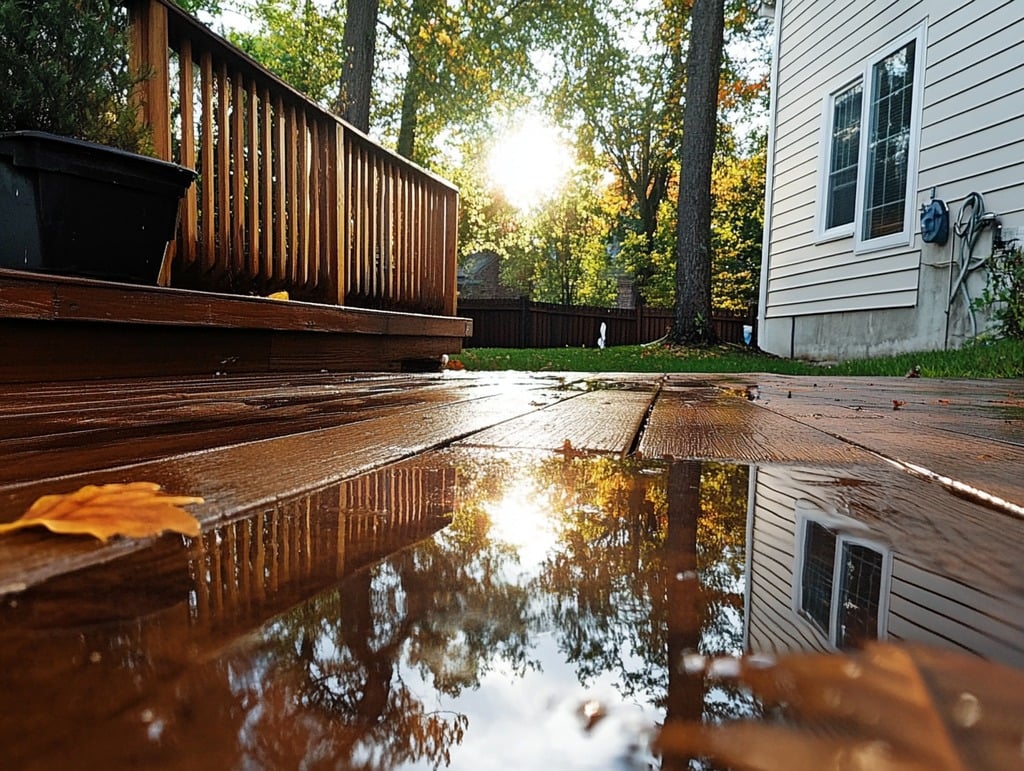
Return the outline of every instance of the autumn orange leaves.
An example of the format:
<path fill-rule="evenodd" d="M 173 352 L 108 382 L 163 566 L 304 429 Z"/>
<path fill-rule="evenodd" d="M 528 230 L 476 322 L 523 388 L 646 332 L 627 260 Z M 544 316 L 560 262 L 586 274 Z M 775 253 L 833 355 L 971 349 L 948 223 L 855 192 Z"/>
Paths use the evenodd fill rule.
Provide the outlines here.
<path fill-rule="evenodd" d="M 135 482 L 122 484 L 88 485 L 72 493 L 41 496 L 19 519 L 9 523 L 0 523 L 0 535 L 29 527 L 42 526 L 55 533 L 66 534 L 91 535 L 105 542 L 113 536 L 143 538 L 170 531 L 194 537 L 200 534 L 199 520 L 180 507 L 203 502 L 201 497 L 171 495 L 163 492 L 158 484 L 146 482 Z"/>

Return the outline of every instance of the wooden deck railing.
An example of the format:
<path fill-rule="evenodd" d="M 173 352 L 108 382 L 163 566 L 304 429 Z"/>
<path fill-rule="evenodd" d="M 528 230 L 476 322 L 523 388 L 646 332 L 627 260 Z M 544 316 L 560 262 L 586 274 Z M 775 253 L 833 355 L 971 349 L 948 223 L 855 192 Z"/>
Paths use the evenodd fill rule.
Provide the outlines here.
<path fill-rule="evenodd" d="M 125 0 L 133 19 L 133 62 L 152 73 L 141 96 L 143 118 L 152 129 L 155 155 L 197 170 L 199 176 L 183 205 L 169 283 L 173 286 L 247 294 L 266 294 L 287 289 L 292 298 L 343 305 L 455 315 L 458 192 L 449 183 L 385 149 L 283 82 L 167 0 Z"/>

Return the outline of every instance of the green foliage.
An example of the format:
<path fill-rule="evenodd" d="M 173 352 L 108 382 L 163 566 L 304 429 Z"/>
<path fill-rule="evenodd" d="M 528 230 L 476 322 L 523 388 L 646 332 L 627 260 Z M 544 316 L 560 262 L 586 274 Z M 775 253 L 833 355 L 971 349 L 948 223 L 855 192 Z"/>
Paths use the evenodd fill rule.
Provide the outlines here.
<path fill-rule="evenodd" d="M 565 371 L 570 372 L 768 372 L 781 374 L 890 376 L 902 377 L 913 367 L 920 366 L 922 377 L 1017 378 L 1024 376 L 1024 340 L 1004 339 L 970 345 L 959 350 L 922 352 L 821 366 L 799 361 L 778 358 L 729 346 L 693 349 L 656 346 L 616 346 L 602 350 L 594 348 L 518 349 L 468 349 L 457 357 L 469 370 Z"/>
<path fill-rule="evenodd" d="M 560 194 L 546 201 L 537 212 L 533 221 L 533 300 L 571 305 L 584 304 L 609 305 L 616 291 L 609 270 L 609 259 L 604 241 L 607 225 L 602 216 L 596 176 L 592 170 L 578 169 Z"/>
<path fill-rule="evenodd" d="M 757 301 L 762 251 L 766 157 L 766 138 L 763 134 L 755 138 L 752 149 L 749 153 L 738 149 L 730 134 L 728 143 L 719 141 L 727 147 L 717 155 L 712 174 L 712 232 L 711 237 L 712 265 L 711 282 L 713 308 L 741 311 Z"/>
<path fill-rule="evenodd" d="M 310 0 L 257 0 L 250 10 L 258 26 L 256 31 L 248 32 L 231 31 L 228 36 L 232 42 L 299 91 L 325 106 L 335 101 L 339 87 L 343 56 L 342 42 L 344 27 L 344 16 L 338 2 L 327 4 Z"/>
<path fill-rule="evenodd" d="M 380 10 L 382 34 L 378 39 L 378 51 L 381 64 L 375 77 L 373 123 L 380 127 L 386 137 L 395 141 L 399 152 L 424 165 L 434 158 L 442 141 L 452 132 L 479 132 L 487 127 L 494 107 L 501 104 L 522 105 L 534 86 L 536 71 L 530 54 L 540 42 L 546 21 L 561 6 L 535 0 L 508 3 L 504 0 L 482 0 L 470 3 L 449 3 L 442 0 L 381 0 Z"/>
<path fill-rule="evenodd" d="M 195 14 L 201 11 L 215 15 L 220 13 L 222 8 L 221 0 L 174 0 L 177 5 L 190 13 Z"/>
<path fill-rule="evenodd" d="M 71 11 L 67 0 L 0 0 L 0 69 L 4 82 L 0 92 L 0 130 L 40 130 L 101 143 L 140 153 L 150 149 L 149 133 L 139 120 L 132 92 L 146 77 L 129 69 L 128 11 L 114 0 L 78 0 Z"/>
<path fill-rule="evenodd" d="M 976 310 L 985 310 L 990 312 L 1000 334 L 1017 339 L 1024 338 L 1024 248 L 1019 247 L 1007 250 L 991 257 L 987 264 L 987 283 L 980 296 L 974 300 L 973 305 Z"/>

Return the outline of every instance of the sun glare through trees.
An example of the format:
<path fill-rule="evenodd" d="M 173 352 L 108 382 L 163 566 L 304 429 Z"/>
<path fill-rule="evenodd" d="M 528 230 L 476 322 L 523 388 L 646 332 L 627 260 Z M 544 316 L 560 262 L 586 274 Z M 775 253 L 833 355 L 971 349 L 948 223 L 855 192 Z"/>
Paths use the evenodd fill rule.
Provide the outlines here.
<path fill-rule="evenodd" d="M 501 192 L 507 201 L 520 210 L 530 209 L 558 192 L 574 163 L 573 151 L 557 130 L 537 115 L 532 115 L 497 137 L 488 159 L 488 172 L 491 186 Z"/>

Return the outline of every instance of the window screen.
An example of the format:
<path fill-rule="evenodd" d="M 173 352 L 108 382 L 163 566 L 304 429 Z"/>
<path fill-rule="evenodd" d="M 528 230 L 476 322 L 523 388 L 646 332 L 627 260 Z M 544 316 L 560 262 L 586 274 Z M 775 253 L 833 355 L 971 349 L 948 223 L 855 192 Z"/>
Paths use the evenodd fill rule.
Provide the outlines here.
<path fill-rule="evenodd" d="M 864 545 L 845 543 L 843 547 L 840 582 L 840 603 L 835 642 L 839 648 L 854 646 L 866 640 L 873 640 L 879 637 L 878 621 L 880 606 L 880 597 L 883 568 L 883 558 L 881 553 Z"/>
<path fill-rule="evenodd" d="M 828 635 L 830 624 L 836 535 L 817 523 L 808 520 L 806 527 L 805 536 L 803 569 L 801 579 L 801 609 Z"/>
<path fill-rule="evenodd" d="M 865 217 L 862 236 L 865 240 L 901 232 L 904 224 L 914 85 L 915 45 L 914 41 L 875 64 L 872 69 L 872 78 L 870 108 L 870 126 L 867 149 Z"/>
<path fill-rule="evenodd" d="M 834 97 L 831 124 L 831 147 L 828 180 L 826 225 L 828 229 L 852 223 L 855 216 L 857 179 L 862 103 L 862 87 L 859 83 Z"/>

